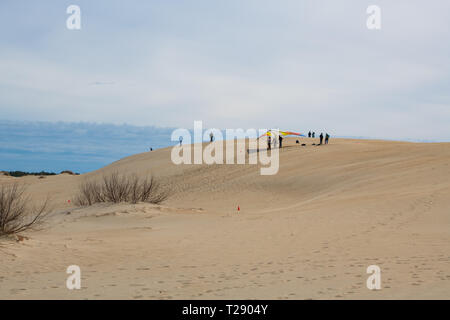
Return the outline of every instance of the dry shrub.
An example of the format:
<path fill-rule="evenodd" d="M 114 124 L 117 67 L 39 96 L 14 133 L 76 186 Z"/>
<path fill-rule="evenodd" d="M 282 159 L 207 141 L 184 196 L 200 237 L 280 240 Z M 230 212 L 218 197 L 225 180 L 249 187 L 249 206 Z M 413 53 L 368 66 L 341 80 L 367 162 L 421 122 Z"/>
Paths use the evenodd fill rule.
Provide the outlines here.
<path fill-rule="evenodd" d="M 24 196 L 25 188 L 24 186 L 20 186 L 16 183 L 11 185 L 2 185 L 0 188 L 0 236 L 15 234 L 33 228 L 41 223 L 48 212 L 48 208 L 49 198 L 38 208 L 33 208 L 29 207 L 30 200 L 29 197 Z"/>
<path fill-rule="evenodd" d="M 141 178 L 135 174 L 131 175 L 120 175 L 116 172 L 105 176 L 100 181 L 83 181 L 80 185 L 78 194 L 75 199 L 75 205 L 86 206 L 102 202 L 110 202 L 114 203 L 127 202 L 131 203 L 146 202 L 156 204 L 160 203 L 168 198 L 169 192 L 161 187 L 153 176 Z"/>
<path fill-rule="evenodd" d="M 95 203 L 101 202 L 105 202 L 105 201 L 101 192 L 101 186 L 99 183 L 92 181 L 87 181 L 82 183 L 81 183 L 79 187 L 79 192 L 75 199 L 75 204 L 83 206 L 89 205 L 93 205 Z"/>

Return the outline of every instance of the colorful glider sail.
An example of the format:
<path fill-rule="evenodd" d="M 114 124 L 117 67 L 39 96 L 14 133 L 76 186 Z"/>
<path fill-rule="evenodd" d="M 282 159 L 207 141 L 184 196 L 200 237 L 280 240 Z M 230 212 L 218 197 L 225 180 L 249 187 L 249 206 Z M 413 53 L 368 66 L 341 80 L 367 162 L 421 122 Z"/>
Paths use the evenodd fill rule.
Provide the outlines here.
<path fill-rule="evenodd" d="M 280 136 L 288 136 L 290 135 L 306 137 L 303 134 L 289 131 L 283 131 L 276 129 L 271 129 L 259 137 L 260 138 L 264 136 L 272 136 L 276 135 Z"/>

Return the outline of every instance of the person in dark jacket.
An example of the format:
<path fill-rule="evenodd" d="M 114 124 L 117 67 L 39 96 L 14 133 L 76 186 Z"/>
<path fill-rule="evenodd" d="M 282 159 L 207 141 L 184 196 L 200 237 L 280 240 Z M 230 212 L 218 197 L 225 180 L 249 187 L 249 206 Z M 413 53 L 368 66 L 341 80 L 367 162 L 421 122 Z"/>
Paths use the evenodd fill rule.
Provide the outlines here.
<path fill-rule="evenodd" d="M 322 145 L 323 141 L 323 133 L 321 133 L 319 137 L 320 139 L 320 143 L 318 144 Z"/>
<path fill-rule="evenodd" d="M 329 144 L 328 143 L 330 137 L 328 133 L 326 133 L 325 138 L 325 144 Z"/>
<path fill-rule="evenodd" d="M 282 148 L 282 142 L 283 138 L 280 134 L 279 136 L 279 148 Z"/>

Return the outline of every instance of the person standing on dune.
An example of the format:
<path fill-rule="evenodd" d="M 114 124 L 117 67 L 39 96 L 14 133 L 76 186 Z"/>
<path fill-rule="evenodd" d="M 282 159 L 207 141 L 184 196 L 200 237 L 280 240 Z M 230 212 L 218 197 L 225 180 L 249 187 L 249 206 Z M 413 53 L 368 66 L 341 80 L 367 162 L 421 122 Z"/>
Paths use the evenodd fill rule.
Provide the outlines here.
<path fill-rule="evenodd" d="M 271 136 L 268 136 L 268 150 L 271 150 Z"/>
<path fill-rule="evenodd" d="M 211 130 L 209 137 L 210 135 L 210 142 L 213 142 L 214 138 L 214 135 L 212 131 Z"/>
<path fill-rule="evenodd" d="M 282 142 L 283 138 L 280 134 L 279 136 L 279 148 L 282 148 Z"/>
<path fill-rule="evenodd" d="M 326 133 L 325 138 L 325 144 L 329 144 L 328 143 L 330 137 L 328 133 Z"/>
<path fill-rule="evenodd" d="M 322 145 L 323 141 L 323 133 L 321 133 L 319 137 L 320 139 L 320 143 L 318 144 Z"/>

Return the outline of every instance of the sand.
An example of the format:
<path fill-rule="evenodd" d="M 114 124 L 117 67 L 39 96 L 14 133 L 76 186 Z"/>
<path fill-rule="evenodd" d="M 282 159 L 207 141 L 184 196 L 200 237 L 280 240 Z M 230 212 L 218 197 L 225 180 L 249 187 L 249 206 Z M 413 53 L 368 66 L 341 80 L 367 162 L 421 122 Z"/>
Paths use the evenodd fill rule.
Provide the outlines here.
<path fill-rule="evenodd" d="M 18 242 L 11 238 L 0 240 L 0 299 L 450 299 L 450 143 L 412 143 L 372 140 L 332 139 L 328 146 L 311 146 L 312 140 L 304 138 L 301 142 L 308 145 L 303 147 L 290 138 L 286 140 L 280 154 L 280 172 L 273 176 L 261 176 L 256 165 L 173 165 L 170 160 L 170 149 L 162 149 L 125 158 L 97 171 L 79 176 L 66 175 L 16 178 L 0 176 L 0 185 L 18 181 L 27 185 L 27 192 L 36 204 L 51 194 L 53 211 L 42 230 L 23 232 L 28 239 Z M 100 204 L 85 208 L 76 208 L 72 202 L 80 181 L 116 171 L 121 172 L 152 173 L 171 186 L 172 196 L 162 204 Z M 81 269 L 82 290 L 67 290 L 66 285 L 66 267 L 77 264 Z M 369 290 L 366 285 L 368 265 L 378 265 L 381 269 L 381 290 Z"/>

